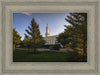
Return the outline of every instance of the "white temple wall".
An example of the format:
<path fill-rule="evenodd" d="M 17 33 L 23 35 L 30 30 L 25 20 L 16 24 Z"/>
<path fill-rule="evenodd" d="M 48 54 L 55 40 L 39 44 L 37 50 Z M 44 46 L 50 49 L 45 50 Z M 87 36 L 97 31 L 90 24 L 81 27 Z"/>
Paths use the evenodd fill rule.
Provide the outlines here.
<path fill-rule="evenodd" d="M 46 45 L 55 45 L 56 43 L 56 39 L 57 35 L 55 36 L 44 37 L 45 42 L 46 40 Z"/>

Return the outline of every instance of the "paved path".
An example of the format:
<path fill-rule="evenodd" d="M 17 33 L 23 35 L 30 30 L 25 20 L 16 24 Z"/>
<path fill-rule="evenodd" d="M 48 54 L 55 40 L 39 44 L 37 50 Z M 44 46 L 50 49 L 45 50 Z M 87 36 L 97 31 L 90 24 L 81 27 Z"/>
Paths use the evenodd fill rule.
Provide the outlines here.
<path fill-rule="evenodd" d="M 60 51 L 62 50 L 60 50 L 56 51 L 58 50 L 54 50 L 46 49 L 38 49 L 38 51 L 50 51 L 61 52 L 68 52 L 65 50 Z M 31 50 L 33 49 L 29 49 L 21 48 L 17 48 L 15 49 L 22 50 Z"/>

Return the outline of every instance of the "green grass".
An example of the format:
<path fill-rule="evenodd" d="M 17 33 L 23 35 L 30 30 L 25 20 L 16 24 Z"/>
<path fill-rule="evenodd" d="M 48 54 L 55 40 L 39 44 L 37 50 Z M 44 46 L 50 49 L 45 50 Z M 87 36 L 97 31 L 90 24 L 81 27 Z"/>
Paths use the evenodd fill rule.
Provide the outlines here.
<path fill-rule="evenodd" d="M 28 50 L 15 50 L 13 53 L 13 62 L 62 62 L 67 61 L 68 54 L 63 52 L 59 52 L 49 51 L 42 51 L 38 54 L 32 54 L 28 53 L 33 51 Z"/>
<path fill-rule="evenodd" d="M 38 54 L 31 54 L 29 53 L 33 51 L 30 50 L 15 50 L 13 53 L 13 62 L 68 62 L 70 58 L 71 59 L 73 63 L 73 58 L 76 56 L 75 55 L 71 53 L 60 52 L 50 51 L 40 51 L 40 53 Z M 77 61 L 77 60 L 76 59 L 76 61 Z M 73 55 L 74 55 L 74 56 L 73 56 Z"/>

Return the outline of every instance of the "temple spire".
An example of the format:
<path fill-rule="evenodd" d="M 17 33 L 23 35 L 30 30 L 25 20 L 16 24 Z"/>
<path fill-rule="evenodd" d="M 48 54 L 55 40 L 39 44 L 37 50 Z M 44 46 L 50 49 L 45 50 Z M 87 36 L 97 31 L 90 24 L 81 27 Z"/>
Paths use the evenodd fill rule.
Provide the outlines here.
<path fill-rule="evenodd" d="M 49 28 L 47 23 L 46 30 L 45 36 L 48 37 L 50 35 L 49 32 Z"/>

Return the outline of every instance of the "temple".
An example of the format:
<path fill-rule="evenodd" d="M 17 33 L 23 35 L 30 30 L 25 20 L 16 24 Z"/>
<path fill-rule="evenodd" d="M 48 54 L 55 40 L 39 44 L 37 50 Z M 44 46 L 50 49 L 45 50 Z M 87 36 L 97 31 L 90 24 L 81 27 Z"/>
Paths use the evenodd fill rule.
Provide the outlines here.
<path fill-rule="evenodd" d="M 56 38 L 57 36 L 58 35 L 50 36 L 49 29 L 49 27 L 47 23 L 46 30 L 46 31 L 44 39 L 46 41 L 45 45 L 55 45 L 57 42 Z"/>

